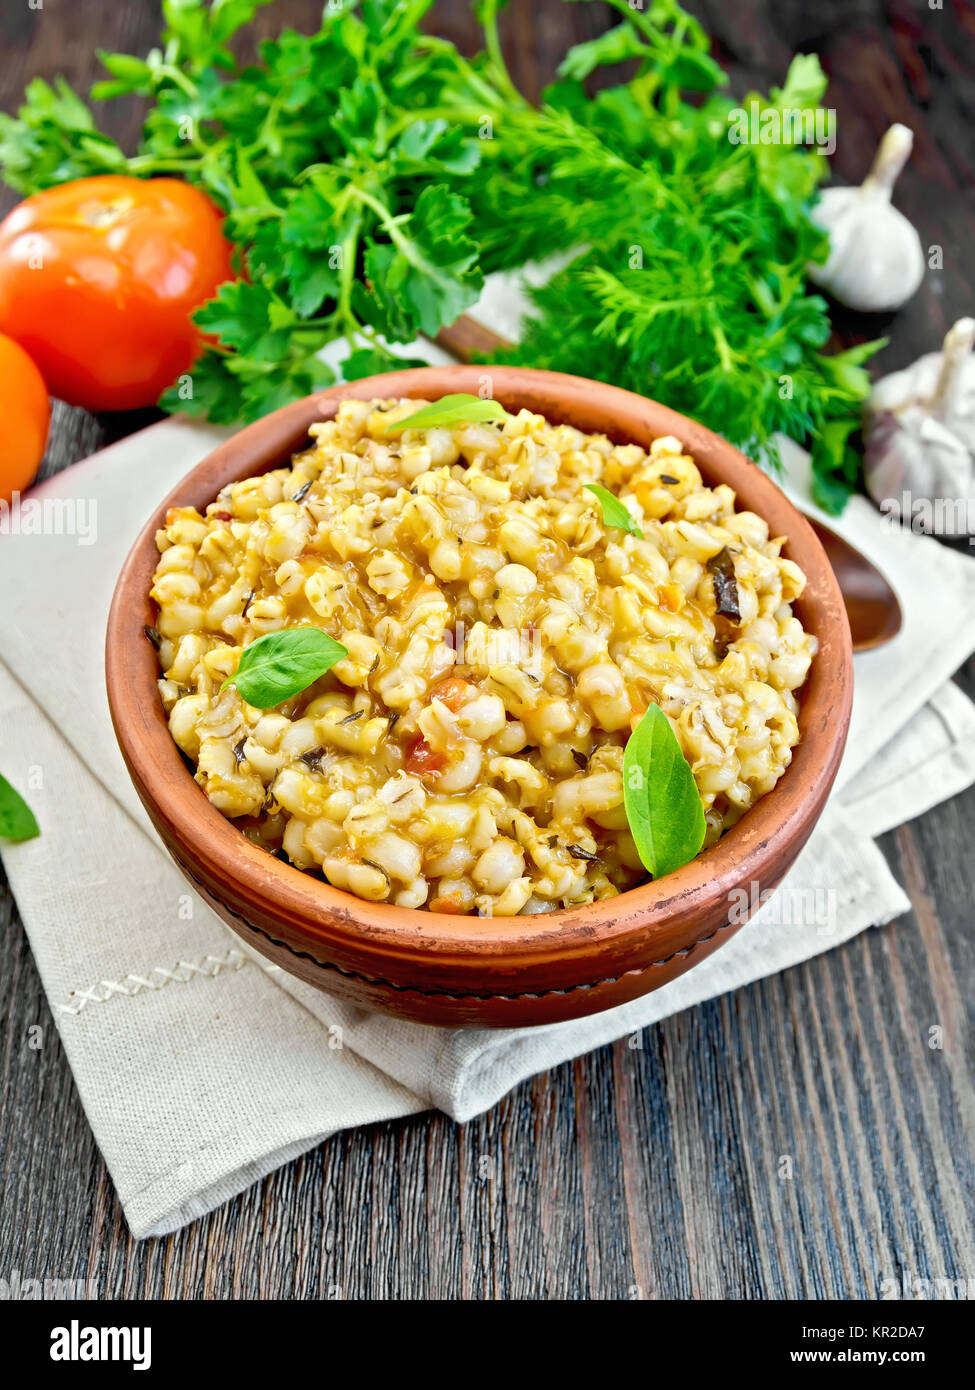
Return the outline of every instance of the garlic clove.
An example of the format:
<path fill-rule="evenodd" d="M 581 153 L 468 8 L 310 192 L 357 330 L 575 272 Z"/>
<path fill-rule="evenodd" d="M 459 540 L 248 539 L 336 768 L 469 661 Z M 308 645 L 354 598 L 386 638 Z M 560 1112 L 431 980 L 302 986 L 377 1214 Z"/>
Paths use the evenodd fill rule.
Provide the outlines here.
<path fill-rule="evenodd" d="M 944 340 L 938 374 L 931 401 L 933 411 L 938 418 L 950 423 L 955 432 L 975 426 L 975 359 L 972 355 L 972 349 L 975 344 L 975 319 L 966 317 L 957 321 L 948 332 Z"/>
<path fill-rule="evenodd" d="M 971 420 L 975 404 L 975 356 L 971 355 L 975 341 L 975 319 L 966 317 L 959 320 L 946 334 L 942 351 L 925 354 L 910 366 L 881 378 L 873 385 L 865 408 L 868 413 L 896 412 L 923 401 L 942 418 L 951 420 L 955 423 Z"/>
<path fill-rule="evenodd" d="M 915 227 L 890 203 L 894 185 L 912 150 L 913 134 L 907 127 L 895 123 L 883 137 L 870 173 L 859 188 L 826 188 L 812 212 L 813 220 L 830 235 L 830 255 L 825 264 L 808 264 L 808 278 L 846 306 L 860 311 L 879 312 L 897 309 L 915 293 L 923 280 L 925 269 L 924 252 Z"/>
<path fill-rule="evenodd" d="M 926 354 L 908 368 L 889 375 L 874 384 L 864 409 L 865 481 L 869 494 L 885 512 L 892 509 L 924 529 L 924 516 L 935 516 L 937 502 L 952 504 L 941 509 L 940 534 L 959 535 L 975 532 L 975 355 L 975 318 L 961 318 L 946 335 L 942 352 Z"/>

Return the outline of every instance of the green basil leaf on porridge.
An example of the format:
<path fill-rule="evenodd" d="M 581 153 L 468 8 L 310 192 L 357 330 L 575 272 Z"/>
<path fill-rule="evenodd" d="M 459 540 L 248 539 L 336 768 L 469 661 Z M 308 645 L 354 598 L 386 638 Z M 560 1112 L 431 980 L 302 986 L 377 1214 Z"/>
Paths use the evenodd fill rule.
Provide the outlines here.
<path fill-rule="evenodd" d="M 447 394 L 438 401 L 423 407 L 408 417 L 386 425 L 386 434 L 400 433 L 408 428 L 454 427 L 460 424 L 504 420 L 513 418 L 499 402 L 466 393 Z"/>
<path fill-rule="evenodd" d="M 695 857 L 703 845 L 706 828 L 704 809 L 692 772 L 668 719 L 657 705 L 651 704 L 628 739 L 623 756 L 624 805 L 631 833 L 642 863 L 655 880 L 680 867 Z"/>
<path fill-rule="evenodd" d="M 606 488 L 596 484 L 584 484 L 584 488 L 594 494 L 600 503 L 604 525 L 622 530 L 643 540 L 643 534 L 636 521 L 625 505 Z"/>
<path fill-rule="evenodd" d="M 0 837 L 15 842 L 21 842 L 37 837 L 40 833 L 36 818 L 24 800 L 4 777 L 0 774 Z"/>
<path fill-rule="evenodd" d="M 244 648 L 236 673 L 224 681 L 221 689 L 234 685 L 243 699 L 255 708 L 266 709 L 272 708 L 304 690 L 337 663 L 349 655 L 347 648 L 317 627 L 303 625 L 265 634 Z"/>

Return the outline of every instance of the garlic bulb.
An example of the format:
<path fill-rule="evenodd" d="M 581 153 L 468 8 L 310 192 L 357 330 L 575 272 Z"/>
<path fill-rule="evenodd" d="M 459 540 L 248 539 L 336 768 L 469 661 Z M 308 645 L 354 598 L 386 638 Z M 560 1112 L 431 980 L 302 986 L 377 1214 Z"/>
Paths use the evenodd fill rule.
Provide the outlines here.
<path fill-rule="evenodd" d="M 865 486 L 883 511 L 912 523 L 918 529 L 949 535 L 975 534 L 975 356 L 971 353 L 975 337 L 975 318 L 962 318 L 946 334 L 942 351 L 924 355 L 908 368 L 881 379 L 874 386 L 864 407 Z"/>
<path fill-rule="evenodd" d="M 883 137 L 870 173 L 859 188 L 826 188 L 811 217 L 830 234 L 830 254 L 826 264 L 808 264 L 807 276 L 843 304 L 855 310 L 879 312 L 899 308 L 918 290 L 925 272 L 924 255 L 918 234 L 907 218 L 890 204 L 894 185 L 912 149 L 913 134 L 907 127 L 894 123 Z"/>

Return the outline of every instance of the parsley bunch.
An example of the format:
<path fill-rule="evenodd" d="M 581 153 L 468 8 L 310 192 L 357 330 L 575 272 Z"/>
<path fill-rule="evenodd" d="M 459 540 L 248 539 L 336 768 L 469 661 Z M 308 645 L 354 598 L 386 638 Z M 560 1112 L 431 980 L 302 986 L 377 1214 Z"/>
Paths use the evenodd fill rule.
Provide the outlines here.
<path fill-rule="evenodd" d="M 17 120 L 0 117 L 0 159 L 6 181 L 24 194 L 75 178 L 110 172 L 181 175 L 204 189 L 227 214 L 225 233 L 236 244 L 244 278 L 228 284 L 195 316 L 201 328 L 220 341 L 195 364 L 190 380 L 166 392 L 161 405 L 227 423 L 255 418 L 336 379 L 317 353 L 338 338 L 347 339 L 346 379 L 387 369 L 398 362 L 385 345 L 434 334 L 476 300 L 482 284 L 469 202 L 449 184 L 477 168 L 483 147 L 469 127 L 484 111 L 484 93 L 497 97 L 450 45 L 419 35 L 417 25 L 431 0 L 365 0 L 358 10 L 326 4 L 319 32 L 307 36 L 288 30 L 260 45 L 260 64 L 242 68 L 227 43 L 265 0 L 164 0 L 162 46 L 143 59 L 121 54 L 100 54 L 109 77 L 90 92 L 95 103 L 133 94 L 152 100 L 137 153 L 131 158 L 98 130 L 86 105 L 63 83 L 31 82 Z M 457 118 L 430 113 L 440 103 L 452 111 L 466 101 Z"/>
<path fill-rule="evenodd" d="M 230 43 L 265 0 L 164 0 L 162 45 L 143 58 L 102 53 L 107 76 L 90 93 L 95 104 L 136 94 L 151 101 L 138 148 L 130 157 L 98 129 L 87 105 L 63 82 L 32 81 L 17 119 L 0 115 L 0 162 L 6 181 L 23 194 L 98 172 L 181 175 L 204 189 L 227 214 L 226 232 L 237 248 L 242 278 L 226 285 L 195 317 L 216 343 L 162 400 L 163 406 L 226 422 L 252 419 L 336 379 L 319 352 L 339 339 L 348 344 L 340 373 L 348 380 L 402 363 L 392 348 L 435 333 L 477 300 L 484 273 L 561 250 L 569 262 L 535 297 L 522 342 L 501 359 L 603 378 L 668 402 L 752 452 L 774 459 L 773 432 L 813 441 L 820 501 L 838 509 L 860 469 L 849 442 L 868 383 L 863 364 L 876 345 L 829 357 L 822 352 L 830 331 L 826 303 L 805 288 L 804 266 L 825 256 L 825 240 L 808 216 L 825 165 L 821 155 L 788 145 L 734 144 L 728 139 L 730 101 L 703 29 L 672 0 L 651 0 L 645 12 L 613 0 L 624 20 L 599 39 L 570 49 L 539 110 L 520 96 L 503 64 L 496 26 L 501 0 L 479 0 L 485 52 L 468 61 L 451 44 L 418 29 L 432 0 L 373 0 L 325 6 L 319 32 L 307 36 L 288 30 L 260 45 L 258 63 L 242 67 Z M 826 86 L 816 58 L 796 58 L 782 90 L 754 100 L 782 109 L 814 107 Z M 589 99 L 582 83 L 599 65 L 636 59 L 636 76 Z"/>

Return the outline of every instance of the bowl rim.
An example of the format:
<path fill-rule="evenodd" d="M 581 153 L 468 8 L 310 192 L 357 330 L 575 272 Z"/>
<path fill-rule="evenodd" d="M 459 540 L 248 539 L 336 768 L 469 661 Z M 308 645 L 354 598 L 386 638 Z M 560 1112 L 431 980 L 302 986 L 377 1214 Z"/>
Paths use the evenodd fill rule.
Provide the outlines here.
<path fill-rule="evenodd" d="M 657 951 L 683 952 L 700 944 L 699 914 L 745 882 L 772 887 L 781 875 L 774 867 L 808 836 L 825 802 L 843 753 L 852 700 L 852 645 L 842 594 L 817 536 L 772 478 L 721 437 L 661 404 L 609 384 L 531 368 L 452 366 L 404 369 L 334 386 L 277 410 L 224 441 L 191 470 L 156 507 L 133 544 L 116 583 L 106 634 L 106 684 L 113 726 L 131 777 L 157 828 L 183 867 L 189 862 L 209 884 L 222 884 L 227 903 L 288 926 L 288 936 L 308 946 L 313 959 L 390 973 L 390 966 L 449 968 L 477 981 L 486 969 L 509 975 L 558 962 L 568 979 L 593 976 L 593 956 L 624 969 L 634 946 L 649 963 Z M 480 391 L 489 377 L 488 393 L 516 411 L 523 404 L 552 420 L 647 445 L 653 437 L 676 435 L 708 481 L 729 481 L 740 505 L 769 520 L 771 534 L 788 536 L 782 551 L 804 568 L 808 587 L 794 606 L 820 645 L 800 700 L 801 739 L 783 776 L 715 845 L 664 878 L 594 903 L 542 914 L 504 917 L 441 914 L 360 899 L 270 855 L 251 842 L 202 794 L 169 732 L 156 683 L 159 674 L 155 651 L 143 632 L 156 616 L 148 593 L 158 554 L 154 538 L 170 507 L 192 505 L 203 509 L 227 483 L 277 467 L 305 442 L 310 424 L 332 417 L 341 399 L 441 396 L 452 391 Z M 591 417 L 614 421 L 609 428 L 580 423 Z"/>

